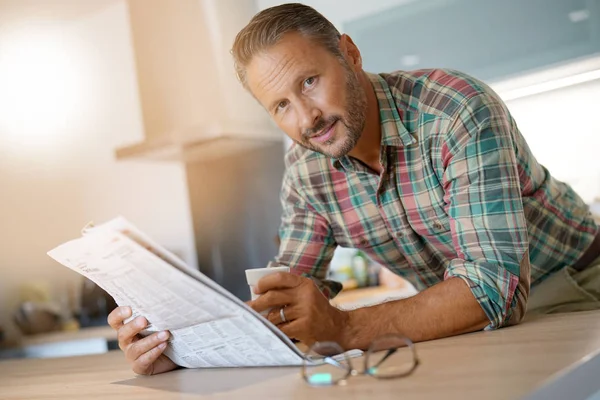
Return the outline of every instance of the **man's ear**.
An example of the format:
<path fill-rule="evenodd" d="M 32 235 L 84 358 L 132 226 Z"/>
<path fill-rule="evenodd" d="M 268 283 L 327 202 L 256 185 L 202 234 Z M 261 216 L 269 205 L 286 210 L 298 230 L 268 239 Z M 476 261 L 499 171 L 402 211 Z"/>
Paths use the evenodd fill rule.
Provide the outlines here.
<path fill-rule="evenodd" d="M 340 50 L 342 54 L 346 59 L 351 67 L 356 71 L 362 70 L 362 58 L 359 50 L 351 38 L 351 37 L 346 34 L 342 34 L 340 38 Z"/>

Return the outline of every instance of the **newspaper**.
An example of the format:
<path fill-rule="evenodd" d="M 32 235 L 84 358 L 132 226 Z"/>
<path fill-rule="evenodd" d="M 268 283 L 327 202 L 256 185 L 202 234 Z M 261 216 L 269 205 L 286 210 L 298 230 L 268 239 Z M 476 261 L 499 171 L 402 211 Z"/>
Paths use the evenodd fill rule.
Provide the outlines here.
<path fill-rule="evenodd" d="M 269 366 L 288 366 L 301 365 L 304 360 L 303 354 L 277 327 L 232 294 L 198 271 L 189 267 L 179 258 L 156 243 L 122 216 L 97 227 L 86 227 L 82 232 L 82 237 L 63 244 L 47 253 L 53 259 L 91 280 L 110 294 L 118 305 L 132 307 L 133 315 L 130 319 L 142 314 L 150 323 L 143 336 L 161 330 L 170 330 L 171 336 L 164 354 L 180 366 L 192 368 Z"/>

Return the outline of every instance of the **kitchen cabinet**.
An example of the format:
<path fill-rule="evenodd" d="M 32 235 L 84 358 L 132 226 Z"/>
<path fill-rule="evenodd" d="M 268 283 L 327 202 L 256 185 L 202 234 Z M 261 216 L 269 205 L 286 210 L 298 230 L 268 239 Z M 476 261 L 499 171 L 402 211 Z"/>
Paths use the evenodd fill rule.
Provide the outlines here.
<path fill-rule="evenodd" d="M 354 40 L 361 50 L 365 68 L 373 72 L 386 72 L 400 69 L 407 70 L 425 68 L 448 68 L 460 70 L 485 81 L 499 81 L 521 74 L 595 55 L 600 53 L 600 0 L 419 0 L 389 8 L 383 11 L 348 20 L 343 23 L 343 28 Z"/>
<path fill-rule="evenodd" d="M 132 44 L 135 56 L 136 72 L 145 136 L 141 143 L 134 143 L 116 150 L 117 159 L 144 158 L 190 162 L 201 161 L 237 153 L 283 141 L 283 135 L 270 120 L 267 114 L 237 80 L 230 51 L 236 34 L 252 17 L 258 10 L 253 0 L 128 0 Z"/>

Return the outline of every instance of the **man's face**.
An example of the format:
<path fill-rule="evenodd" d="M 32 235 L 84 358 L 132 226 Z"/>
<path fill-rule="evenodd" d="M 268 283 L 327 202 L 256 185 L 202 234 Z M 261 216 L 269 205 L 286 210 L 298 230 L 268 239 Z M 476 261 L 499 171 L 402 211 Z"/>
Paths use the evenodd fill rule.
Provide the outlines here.
<path fill-rule="evenodd" d="M 340 59 L 322 46 L 299 34 L 293 33 L 287 35 L 278 43 L 255 56 L 247 67 L 246 74 L 249 88 L 277 124 L 292 140 L 305 147 L 333 158 L 339 158 L 349 153 L 357 143 L 364 127 L 366 116 L 366 95 L 355 73 L 345 59 Z"/>

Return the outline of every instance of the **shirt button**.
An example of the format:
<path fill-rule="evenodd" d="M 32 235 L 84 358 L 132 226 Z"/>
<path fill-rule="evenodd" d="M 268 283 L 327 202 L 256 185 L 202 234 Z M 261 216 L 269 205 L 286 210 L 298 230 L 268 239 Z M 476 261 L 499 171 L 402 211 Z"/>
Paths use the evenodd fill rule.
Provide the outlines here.
<path fill-rule="evenodd" d="M 438 220 L 436 220 L 433 225 L 433 226 L 436 230 L 440 230 L 444 228 L 443 227 L 442 223 Z"/>
<path fill-rule="evenodd" d="M 399 239 L 403 237 L 404 235 L 405 234 L 401 231 L 399 231 L 395 233 L 395 237 Z"/>
<path fill-rule="evenodd" d="M 366 246 L 368 244 L 368 240 L 366 238 L 362 238 L 360 241 L 360 243 L 362 246 Z"/>

